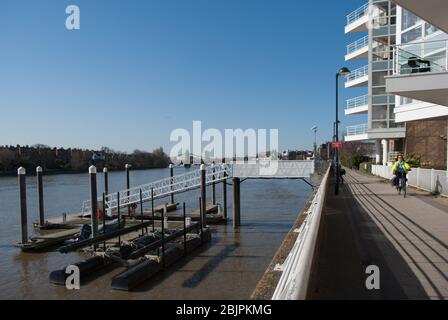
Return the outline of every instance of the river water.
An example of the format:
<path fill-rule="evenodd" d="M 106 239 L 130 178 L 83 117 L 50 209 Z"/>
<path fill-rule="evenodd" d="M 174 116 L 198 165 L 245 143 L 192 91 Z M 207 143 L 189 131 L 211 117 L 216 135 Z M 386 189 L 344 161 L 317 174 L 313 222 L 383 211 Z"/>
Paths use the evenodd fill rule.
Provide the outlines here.
<path fill-rule="evenodd" d="M 310 187 L 301 180 L 245 180 L 241 185 L 241 216 L 242 226 L 238 231 L 232 228 L 232 187 L 228 185 L 228 210 L 229 220 L 227 225 L 212 225 L 212 241 L 160 274 L 146 282 L 130 293 L 110 289 L 111 278 L 124 270 L 119 267 L 91 278 L 81 284 L 81 290 L 68 290 L 64 287 L 50 284 L 48 279 L 50 271 L 62 268 L 85 258 L 82 253 L 61 254 L 57 252 L 37 253 L 23 253 L 13 244 L 20 240 L 20 219 L 17 177 L 0 177 L 0 299 L 248 299 L 263 274 L 292 224 L 302 209 L 311 191 Z M 57 175 L 44 176 L 44 197 L 46 218 L 60 216 L 64 213 L 81 212 L 82 201 L 89 198 L 88 174 L 61 174 Z M 36 176 L 27 176 L 27 195 L 29 234 L 33 235 L 32 222 L 38 221 Z M 130 179 L 133 186 L 164 178 L 169 175 L 169 169 L 153 169 L 150 170 L 131 171 Z M 196 210 L 198 206 L 199 190 L 195 190 L 174 196 L 176 202 L 186 202 L 187 211 Z M 109 172 L 109 189 L 111 193 L 125 188 L 125 172 Z M 222 185 L 218 184 L 216 188 L 217 202 L 221 204 Z M 98 174 L 98 194 L 102 193 L 102 174 Z M 175 174 L 185 173 L 188 169 L 175 168 Z M 211 197 L 211 188 L 207 189 L 207 197 Z M 156 205 L 169 201 L 162 198 Z"/>

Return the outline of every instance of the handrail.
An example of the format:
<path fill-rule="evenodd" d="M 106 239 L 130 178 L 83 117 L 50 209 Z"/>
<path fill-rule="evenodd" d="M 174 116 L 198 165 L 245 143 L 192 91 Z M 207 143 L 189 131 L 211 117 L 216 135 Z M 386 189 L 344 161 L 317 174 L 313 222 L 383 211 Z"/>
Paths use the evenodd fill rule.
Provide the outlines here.
<path fill-rule="evenodd" d="M 368 124 L 359 124 L 361 125 L 347 126 L 346 129 L 346 135 L 348 136 L 355 135 L 364 134 L 368 132 Z"/>
<path fill-rule="evenodd" d="M 368 42 L 369 38 L 368 35 L 364 36 L 364 37 L 353 42 L 348 45 L 347 46 L 347 55 L 357 51 L 367 46 L 368 46 Z"/>
<path fill-rule="evenodd" d="M 346 102 L 346 108 L 344 109 L 348 109 L 355 108 L 361 106 L 368 105 L 368 95 L 362 95 L 364 96 L 359 96 L 354 98 L 348 99 Z"/>
<path fill-rule="evenodd" d="M 364 5 L 347 15 L 347 26 L 366 15 L 367 15 L 369 7 L 369 3 L 364 4 Z"/>
<path fill-rule="evenodd" d="M 368 75 L 368 69 L 369 71 L 368 65 L 363 66 L 363 67 L 353 70 L 350 74 L 346 79 L 346 82 L 349 82 L 360 78 L 364 76 Z"/>
<path fill-rule="evenodd" d="M 311 275 L 311 271 L 313 263 L 313 259 L 317 244 L 318 236 L 318 232 L 322 217 L 323 206 L 325 201 L 326 189 L 328 184 L 329 168 L 328 168 L 307 212 L 306 216 L 299 229 L 298 236 L 291 250 L 285 260 L 282 266 L 283 270 L 278 283 L 272 296 L 272 300 L 292 300 L 305 299 L 307 294 L 308 287 Z"/>

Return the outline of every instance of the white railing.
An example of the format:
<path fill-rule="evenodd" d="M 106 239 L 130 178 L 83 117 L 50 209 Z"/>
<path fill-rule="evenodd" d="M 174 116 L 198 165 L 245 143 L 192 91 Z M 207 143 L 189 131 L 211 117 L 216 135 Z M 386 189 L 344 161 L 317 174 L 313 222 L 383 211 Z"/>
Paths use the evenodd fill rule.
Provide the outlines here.
<path fill-rule="evenodd" d="M 448 70 L 448 40 L 443 40 L 419 42 L 415 42 L 397 45 L 394 48 L 394 68 L 393 73 L 396 75 L 415 74 L 419 73 L 436 72 L 443 72 Z"/>
<path fill-rule="evenodd" d="M 271 160 L 259 160 L 251 163 L 234 163 L 232 170 L 234 177 L 255 178 L 291 178 L 295 177 L 300 178 L 304 178 L 308 177 L 315 172 L 315 160 L 281 160 L 277 161 Z"/>
<path fill-rule="evenodd" d="M 347 55 L 359 50 L 368 46 L 368 36 L 364 36 L 364 37 L 348 45 L 347 46 Z"/>
<path fill-rule="evenodd" d="M 361 7 L 352 12 L 348 15 L 347 16 L 347 26 L 359 19 L 367 15 L 368 13 L 369 7 L 369 3 L 366 3 Z"/>
<path fill-rule="evenodd" d="M 315 160 L 300 160 L 296 161 L 290 160 L 253 160 L 248 162 L 239 161 L 212 166 L 206 166 L 206 185 L 226 179 L 234 177 L 247 178 L 307 178 L 315 171 Z M 152 194 L 155 199 L 162 198 L 168 196 L 173 193 L 179 193 L 198 188 L 201 186 L 201 170 L 197 169 L 186 173 L 169 177 L 150 183 L 133 187 L 105 195 L 105 205 L 107 210 L 111 210 L 124 207 L 133 204 L 138 204 L 140 201 L 140 189 L 142 193 L 142 202 L 152 201 Z M 91 209 L 91 200 L 85 200 L 82 205 L 82 213 L 90 213 Z M 98 202 L 102 204 L 102 197 L 98 197 Z"/>
<path fill-rule="evenodd" d="M 358 107 L 366 105 L 368 105 L 368 95 L 362 95 L 364 96 L 360 96 L 350 99 L 349 98 L 346 102 L 346 109 L 349 109 Z"/>
<path fill-rule="evenodd" d="M 328 182 L 329 168 L 326 173 L 312 201 L 312 203 L 306 213 L 306 217 L 300 226 L 298 232 L 298 236 L 292 248 L 280 269 L 282 273 L 271 300 L 294 300 L 305 299 L 306 297 L 313 260 L 321 218 L 323 206 L 325 199 L 326 190 Z"/>
<path fill-rule="evenodd" d="M 368 71 L 369 71 L 368 65 L 366 65 L 362 67 L 354 70 L 350 73 L 350 75 L 346 77 L 346 81 L 347 83 L 351 81 L 355 80 L 368 75 Z"/>
<path fill-rule="evenodd" d="M 445 196 L 448 196 L 448 175 L 447 171 L 443 170 L 427 169 L 417 168 L 413 168 L 408 174 L 408 185 L 430 192 L 434 193 L 438 193 Z M 393 175 L 392 174 L 392 166 L 372 165 L 372 174 L 386 179 L 391 179 Z"/>
<path fill-rule="evenodd" d="M 366 134 L 368 131 L 368 124 L 359 124 L 361 125 L 350 126 L 346 127 L 346 136 L 358 135 L 362 134 Z"/>
<path fill-rule="evenodd" d="M 105 196 L 105 201 L 106 209 L 111 210 L 118 208 L 118 199 L 119 201 L 119 208 L 140 202 L 140 189 L 142 193 L 142 202 L 150 201 L 153 195 L 154 199 L 161 198 L 169 195 L 172 193 L 177 193 L 186 191 L 200 187 L 201 170 L 197 169 L 183 174 L 177 175 L 146 184 L 119 191 L 120 192 L 111 193 Z M 213 167 L 210 166 L 206 167 L 206 185 L 211 184 L 213 181 L 218 182 L 224 179 L 224 172 L 228 178 L 232 176 L 232 164 L 224 164 Z M 82 209 L 82 213 L 89 213 L 91 210 L 91 200 L 87 200 L 83 202 Z M 98 202 L 102 202 L 102 197 L 98 197 Z"/>

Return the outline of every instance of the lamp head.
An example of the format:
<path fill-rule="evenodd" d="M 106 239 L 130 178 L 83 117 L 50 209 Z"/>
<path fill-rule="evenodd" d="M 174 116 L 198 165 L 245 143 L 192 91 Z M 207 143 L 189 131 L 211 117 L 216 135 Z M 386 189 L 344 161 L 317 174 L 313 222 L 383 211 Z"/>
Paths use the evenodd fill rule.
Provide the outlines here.
<path fill-rule="evenodd" d="M 338 72 L 338 75 L 345 77 L 348 77 L 346 76 L 350 75 L 351 72 L 350 71 L 347 67 L 345 67 L 341 68 Z"/>

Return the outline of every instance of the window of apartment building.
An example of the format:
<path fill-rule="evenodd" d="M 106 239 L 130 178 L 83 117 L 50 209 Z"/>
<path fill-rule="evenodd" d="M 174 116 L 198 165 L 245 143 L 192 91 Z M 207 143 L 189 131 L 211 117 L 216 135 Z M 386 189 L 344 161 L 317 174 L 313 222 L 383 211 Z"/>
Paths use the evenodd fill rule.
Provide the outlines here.
<path fill-rule="evenodd" d="M 402 19 L 402 24 L 401 29 L 404 30 L 405 30 L 417 24 L 422 20 L 416 16 L 403 8 Z"/>
<path fill-rule="evenodd" d="M 418 40 L 422 39 L 422 29 L 423 31 L 422 25 L 420 25 L 407 31 L 403 33 L 402 34 L 402 38 L 401 36 L 402 43 L 407 43 Z"/>
<path fill-rule="evenodd" d="M 381 106 L 376 106 L 372 107 L 372 120 L 375 121 L 381 120 L 383 121 L 387 120 L 387 105 L 383 105 Z"/>
<path fill-rule="evenodd" d="M 438 31 L 439 31 L 439 29 L 432 25 L 428 23 L 425 23 L 425 36 L 428 36 Z"/>
<path fill-rule="evenodd" d="M 400 105 L 410 104 L 414 102 L 415 101 L 411 98 L 400 96 Z"/>

